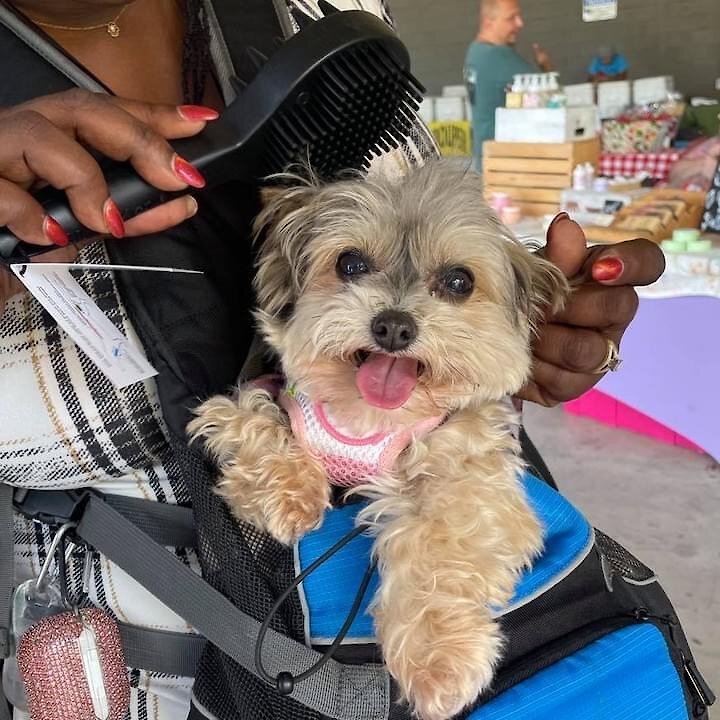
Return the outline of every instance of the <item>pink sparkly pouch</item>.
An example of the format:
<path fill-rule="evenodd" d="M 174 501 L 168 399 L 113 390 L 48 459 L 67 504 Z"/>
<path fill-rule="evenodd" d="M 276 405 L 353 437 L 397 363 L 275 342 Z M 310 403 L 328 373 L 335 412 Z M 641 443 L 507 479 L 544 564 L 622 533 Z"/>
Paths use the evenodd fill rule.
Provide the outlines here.
<path fill-rule="evenodd" d="M 123 720 L 129 706 L 130 690 L 118 627 L 115 621 L 100 609 L 91 608 L 51 616 L 43 619 L 24 633 L 18 644 L 17 659 L 25 688 L 31 720 Z"/>

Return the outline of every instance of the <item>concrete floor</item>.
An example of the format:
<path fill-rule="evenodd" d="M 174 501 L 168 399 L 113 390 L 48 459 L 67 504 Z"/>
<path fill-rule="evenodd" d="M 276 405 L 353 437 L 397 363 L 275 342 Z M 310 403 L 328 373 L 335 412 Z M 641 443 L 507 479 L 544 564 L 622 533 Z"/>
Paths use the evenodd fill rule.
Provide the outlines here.
<path fill-rule="evenodd" d="M 525 404 L 525 423 L 529 434 L 545 459 L 564 494 L 585 513 L 593 524 L 623 544 L 658 574 L 682 621 L 698 665 L 711 687 L 720 696 L 720 467 L 708 457 L 656 442 L 650 439 L 570 415 L 559 409 L 549 410 Z M 716 706 L 711 717 L 720 717 Z"/>

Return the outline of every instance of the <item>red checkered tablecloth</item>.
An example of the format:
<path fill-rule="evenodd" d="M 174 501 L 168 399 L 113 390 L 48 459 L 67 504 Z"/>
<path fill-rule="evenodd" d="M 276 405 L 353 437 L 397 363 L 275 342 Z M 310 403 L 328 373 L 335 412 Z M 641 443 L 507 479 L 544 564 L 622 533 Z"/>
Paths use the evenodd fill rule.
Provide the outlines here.
<path fill-rule="evenodd" d="M 600 157 L 600 174 L 607 176 L 633 176 L 641 171 L 645 171 L 658 180 L 667 181 L 671 165 L 680 157 L 680 151 L 669 151 L 659 153 L 642 153 L 624 154 L 602 153 Z"/>

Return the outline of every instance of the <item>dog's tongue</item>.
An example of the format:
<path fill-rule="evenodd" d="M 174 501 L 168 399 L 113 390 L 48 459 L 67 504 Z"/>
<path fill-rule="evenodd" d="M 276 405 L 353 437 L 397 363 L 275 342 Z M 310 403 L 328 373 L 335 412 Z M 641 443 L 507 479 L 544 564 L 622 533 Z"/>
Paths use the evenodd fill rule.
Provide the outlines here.
<path fill-rule="evenodd" d="M 371 405 L 385 409 L 393 409 L 401 407 L 409 398 L 417 383 L 418 361 L 411 358 L 398 358 L 379 353 L 371 353 L 358 370 L 356 376 L 356 385 L 364 400 Z"/>

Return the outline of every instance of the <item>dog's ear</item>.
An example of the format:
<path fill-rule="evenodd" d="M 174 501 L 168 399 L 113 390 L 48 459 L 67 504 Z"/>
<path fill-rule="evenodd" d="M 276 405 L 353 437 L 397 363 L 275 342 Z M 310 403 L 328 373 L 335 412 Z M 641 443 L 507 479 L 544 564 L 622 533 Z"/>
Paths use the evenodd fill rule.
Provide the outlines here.
<path fill-rule="evenodd" d="M 283 320 L 290 314 L 300 288 L 303 271 L 303 251 L 311 235 L 314 210 L 314 202 L 320 187 L 310 180 L 294 175 L 291 179 L 297 183 L 292 186 L 267 186 L 260 191 L 262 207 L 254 222 L 254 235 L 259 247 L 255 285 L 259 309 L 274 319 Z"/>
<path fill-rule="evenodd" d="M 556 266 L 514 241 L 510 246 L 510 259 L 514 274 L 516 304 L 516 308 L 529 322 L 533 333 L 547 314 L 551 314 L 561 310 L 570 291 L 570 287 L 564 275 Z"/>

